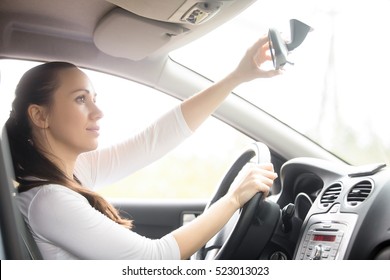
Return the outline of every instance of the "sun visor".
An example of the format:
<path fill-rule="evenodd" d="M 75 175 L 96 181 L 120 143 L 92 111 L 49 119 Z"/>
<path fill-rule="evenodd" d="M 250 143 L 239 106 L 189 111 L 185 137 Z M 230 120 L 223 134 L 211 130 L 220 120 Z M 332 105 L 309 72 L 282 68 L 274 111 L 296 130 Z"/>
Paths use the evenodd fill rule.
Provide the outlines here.
<path fill-rule="evenodd" d="M 94 34 L 94 43 L 102 52 L 115 57 L 122 57 L 137 61 L 145 58 L 151 55 L 166 44 L 170 42 L 171 38 L 184 32 L 185 28 L 177 24 L 157 21 L 141 17 L 119 8 L 116 8 L 103 17 L 96 27 Z"/>

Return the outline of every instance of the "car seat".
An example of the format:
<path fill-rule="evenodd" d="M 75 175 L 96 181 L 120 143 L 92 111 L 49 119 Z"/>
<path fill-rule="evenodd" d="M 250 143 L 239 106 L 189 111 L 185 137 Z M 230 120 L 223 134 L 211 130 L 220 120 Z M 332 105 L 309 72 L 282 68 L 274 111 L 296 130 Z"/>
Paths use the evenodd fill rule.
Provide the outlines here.
<path fill-rule="evenodd" d="M 17 260 L 42 259 L 42 256 L 35 241 L 20 212 L 15 198 L 18 194 L 13 182 L 14 174 L 12 162 L 5 128 L 2 124 L 0 139 L 0 217 L 1 239 L 1 258 Z"/>

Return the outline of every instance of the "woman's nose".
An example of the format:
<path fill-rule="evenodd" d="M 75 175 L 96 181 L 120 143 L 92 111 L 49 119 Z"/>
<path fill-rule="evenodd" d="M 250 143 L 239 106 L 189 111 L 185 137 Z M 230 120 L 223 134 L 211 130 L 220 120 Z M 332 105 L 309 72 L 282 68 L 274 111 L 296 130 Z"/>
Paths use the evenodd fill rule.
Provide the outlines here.
<path fill-rule="evenodd" d="M 91 112 L 91 116 L 92 118 L 97 120 L 103 118 L 104 114 L 102 110 L 95 104 L 97 103 L 93 103 Z"/>

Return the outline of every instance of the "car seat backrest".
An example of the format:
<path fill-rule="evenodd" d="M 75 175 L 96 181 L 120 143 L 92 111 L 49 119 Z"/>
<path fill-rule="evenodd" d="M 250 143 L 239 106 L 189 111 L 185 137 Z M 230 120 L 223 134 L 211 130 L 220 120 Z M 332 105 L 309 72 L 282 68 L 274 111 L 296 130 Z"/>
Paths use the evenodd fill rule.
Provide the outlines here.
<path fill-rule="evenodd" d="M 0 219 L 1 235 L 6 259 L 43 259 L 30 231 L 27 226 L 17 205 L 16 199 L 17 191 L 13 183 L 14 174 L 6 132 L 5 128 L 1 128 L 0 143 Z"/>

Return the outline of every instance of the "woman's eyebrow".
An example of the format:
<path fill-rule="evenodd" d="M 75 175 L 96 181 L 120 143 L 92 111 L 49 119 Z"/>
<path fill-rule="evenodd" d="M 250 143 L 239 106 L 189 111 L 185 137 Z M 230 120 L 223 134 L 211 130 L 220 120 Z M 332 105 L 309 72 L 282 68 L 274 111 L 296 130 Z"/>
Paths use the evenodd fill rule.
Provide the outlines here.
<path fill-rule="evenodd" d="M 90 91 L 88 89 L 82 88 L 81 88 L 71 91 L 71 94 L 81 91 L 83 91 L 89 94 L 90 94 Z"/>
<path fill-rule="evenodd" d="M 71 93 L 71 94 L 76 93 L 82 91 L 88 93 L 86 94 L 91 94 L 91 91 L 85 88 L 78 88 L 80 89 L 73 90 Z M 93 96 L 96 97 L 97 95 L 97 93 L 95 92 L 93 92 Z"/>

